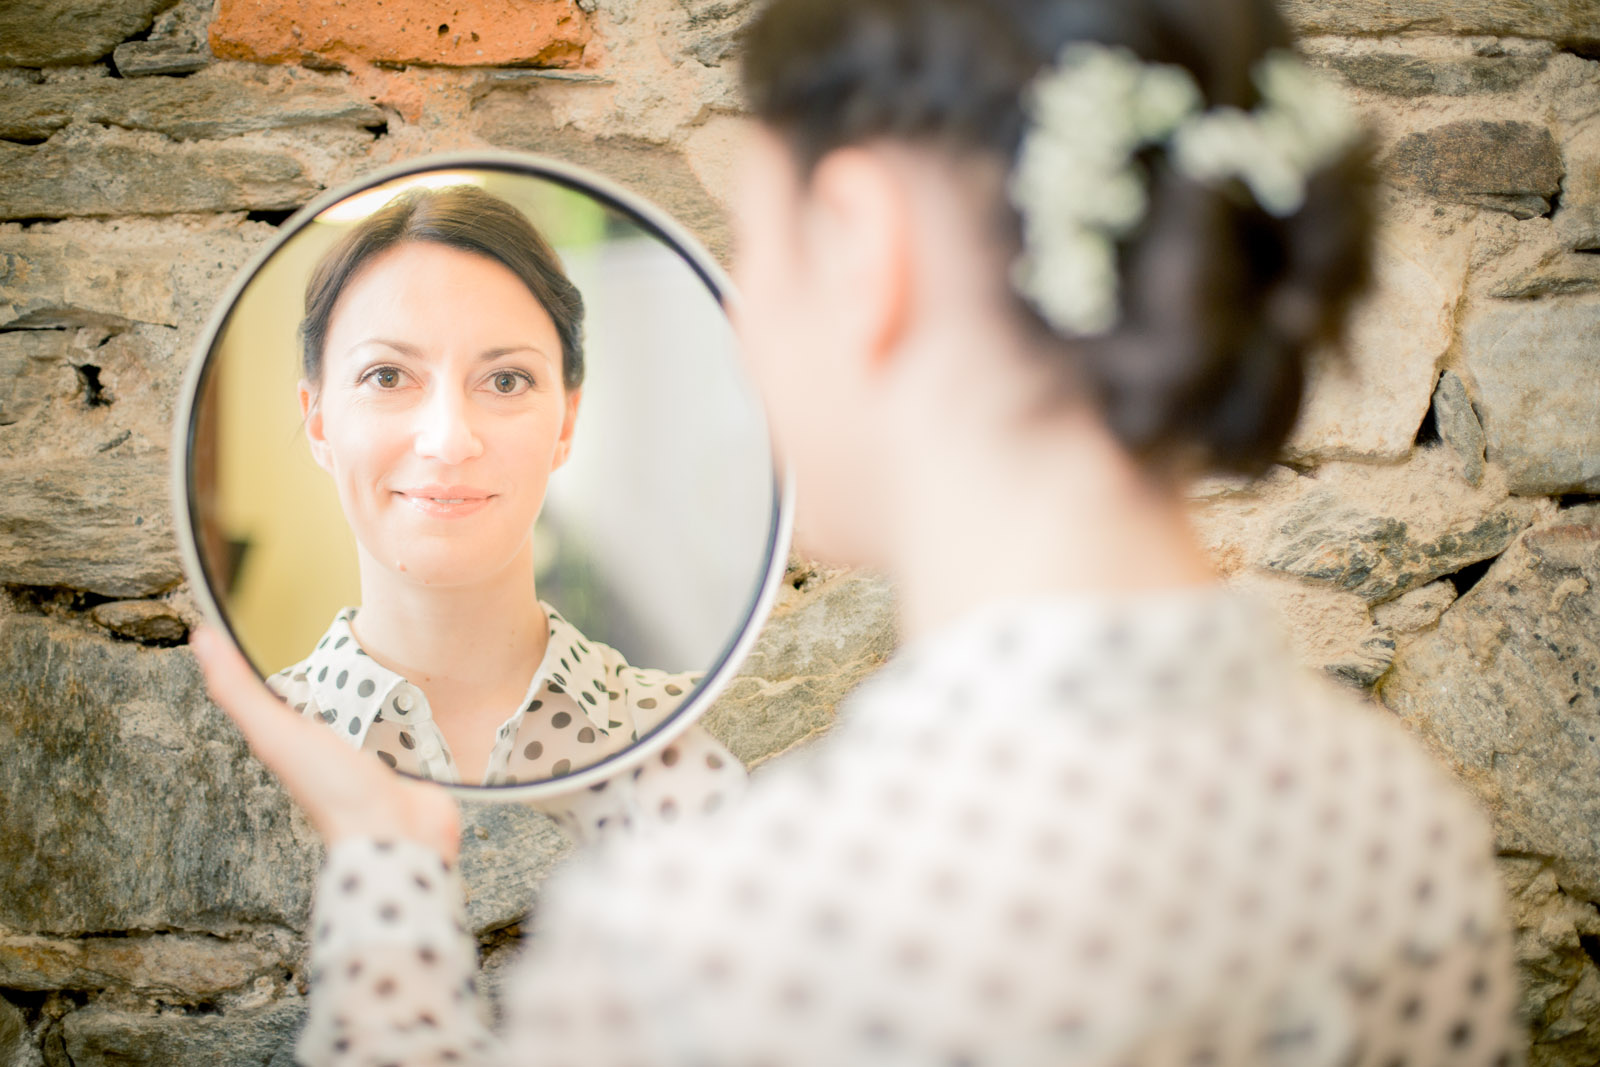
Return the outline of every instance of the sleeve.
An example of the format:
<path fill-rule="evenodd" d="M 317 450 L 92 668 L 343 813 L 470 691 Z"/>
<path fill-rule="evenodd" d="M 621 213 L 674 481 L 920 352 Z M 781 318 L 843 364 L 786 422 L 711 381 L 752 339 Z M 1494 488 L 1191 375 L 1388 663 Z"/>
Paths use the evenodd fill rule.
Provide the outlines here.
<path fill-rule="evenodd" d="M 457 875 L 431 850 L 415 843 L 351 839 L 331 848 L 317 887 L 313 923 L 310 1011 L 297 1048 L 298 1061 L 312 1067 L 392 1064 L 403 1067 L 443 1064 L 488 1064 L 501 1062 L 502 1051 L 484 1024 L 476 990 L 477 948 L 465 925 L 463 897 Z"/>

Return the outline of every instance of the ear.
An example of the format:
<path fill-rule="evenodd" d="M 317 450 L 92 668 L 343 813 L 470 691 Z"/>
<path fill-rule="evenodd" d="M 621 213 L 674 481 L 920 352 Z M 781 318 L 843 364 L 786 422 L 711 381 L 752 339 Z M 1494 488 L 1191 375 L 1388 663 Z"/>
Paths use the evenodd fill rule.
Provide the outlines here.
<path fill-rule="evenodd" d="M 912 246 L 911 197 L 901 174 L 881 151 L 863 146 L 833 150 L 816 165 L 809 184 L 808 254 L 825 284 L 838 327 L 846 331 L 841 340 L 865 358 L 869 372 L 889 366 L 908 328 L 913 290 L 914 250 Z"/>
<path fill-rule="evenodd" d="M 581 387 L 567 392 L 564 406 L 563 423 L 560 435 L 557 441 L 552 468 L 552 472 L 564 465 L 570 455 L 578 410 L 582 392 Z"/>
<path fill-rule="evenodd" d="M 302 419 L 302 425 L 314 460 L 322 469 L 332 474 L 331 453 L 325 436 L 322 412 L 320 406 L 320 393 L 302 378 L 297 387 L 297 393 Z"/>

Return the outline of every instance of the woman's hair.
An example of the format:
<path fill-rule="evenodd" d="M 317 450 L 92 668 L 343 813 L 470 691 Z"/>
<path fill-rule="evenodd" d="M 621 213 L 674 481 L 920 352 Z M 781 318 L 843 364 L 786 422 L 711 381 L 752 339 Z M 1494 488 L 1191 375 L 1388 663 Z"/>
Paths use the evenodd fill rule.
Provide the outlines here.
<path fill-rule="evenodd" d="M 1158 149 L 1137 156 L 1149 175 L 1149 204 L 1141 225 L 1117 245 L 1120 324 L 1104 337 L 1062 339 L 1014 292 L 1015 312 L 1061 364 L 1067 382 L 1090 395 L 1109 428 L 1132 454 L 1158 467 L 1188 468 L 1196 461 L 1215 470 L 1254 473 L 1273 461 L 1297 420 L 1311 351 L 1339 339 L 1346 312 L 1367 281 L 1372 218 L 1367 147 L 1361 143 L 1309 179 L 1304 207 L 1286 219 L 1271 216 L 1235 180 L 1205 186 L 1181 175 Z M 1289 32 L 1268 0 L 773 0 L 747 31 L 744 68 L 747 96 L 756 115 L 786 138 L 805 173 L 832 149 L 884 138 L 922 144 L 955 154 L 992 153 L 1011 171 L 1025 130 L 1024 91 L 1071 40 L 1125 47 L 1146 62 L 1178 65 L 1191 72 L 1208 105 L 1252 109 L 1258 100 L 1250 69 L 1271 50 L 1293 47 Z M 1007 202 L 983 207 L 1000 220 L 996 236 L 1015 254 L 1021 247 L 1021 219 Z"/>
<path fill-rule="evenodd" d="M 435 189 L 416 189 L 401 194 L 355 226 L 319 261 L 306 287 L 305 315 L 300 328 L 304 377 L 312 383 L 320 380 L 323 350 L 334 307 L 348 283 L 370 260 L 388 250 L 411 242 L 428 242 L 491 258 L 510 270 L 525 286 L 552 319 L 562 345 L 563 383 L 569 391 L 583 384 L 583 299 L 566 275 L 557 254 L 523 214 L 508 203 L 472 185 L 461 185 Z"/>

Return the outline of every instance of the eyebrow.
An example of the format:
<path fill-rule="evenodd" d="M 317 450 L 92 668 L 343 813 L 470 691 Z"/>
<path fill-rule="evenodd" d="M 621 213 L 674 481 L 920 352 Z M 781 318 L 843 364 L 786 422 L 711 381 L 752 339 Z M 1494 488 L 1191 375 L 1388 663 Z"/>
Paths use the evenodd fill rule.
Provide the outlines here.
<path fill-rule="evenodd" d="M 541 347 L 525 344 L 491 348 L 480 353 L 478 357 L 480 362 L 489 362 L 504 356 L 519 352 L 530 352 L 543 357 L 548 360 L 549 356 Z M 370 344 L 382 345 L 414 358 L 422 358 L 422 351 L 415 346 L 405 342 L 382 338 L 367 338 L 352 346 L 351 351 Z"/>

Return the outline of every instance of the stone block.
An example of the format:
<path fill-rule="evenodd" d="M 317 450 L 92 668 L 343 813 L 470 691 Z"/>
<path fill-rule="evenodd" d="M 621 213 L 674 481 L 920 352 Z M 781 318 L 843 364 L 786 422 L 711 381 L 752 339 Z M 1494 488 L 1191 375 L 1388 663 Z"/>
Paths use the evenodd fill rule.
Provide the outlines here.
<path fill-rule="evenodd" d="M 1501 851 L 1549 858 L 1562 884 L 1586 900 L 1600 900 L 1600 794 L 1593 786 L 1600 777 L 1600 556 L 1600 507 L 1567 509 L 1527 531 L 1442 617 L 1436 629 L 1406 646 L 1380 687 L 1380 698 L 1449 763 L 1493 811 Z"/>
<path fill-rule="evenodd" d="M 1373 620 L 1379 626 L 1397 634 L 1407 635 L 1421 632 L 1432 627 L 1459 596 L 1454 584 L 1447 580 L 1440 580 L 1413 590 L 1396 599 L 1377 606 L 1372 611 Z"/>
<path fill-rule="evenodd" d="M 845 574 L 826 579 L 806 593 L 793 593 L 775 609 L 743 667 L 705 716 L 703 725 L 747 765 L 753 765 L 825 730 L 832 722 L 835 708 L 851 690 L 882 664 L 894 647 L 894 617 L 889 589 L 882 581 L 858 574 Z"/>
<path fill-rule="evenodd" d="M 168 998 L 197 999 L 244 987 L 260 976 L 285 970 L 287 963 L 282 954 L 251 941 L 157 934 L 144 936 L 65 939 L 23 935 L 0 935 L 0 987 L 33 991 L 64 990 L 123 990 Z"/>
<path fill-rule="evenodd" d="M 1522 219 L 1549 214 L 1564 174 L 1562 158 L 1551 132 L 1542 125 L 1518 121 L 1463 120 L 1444 124 L 1403 137 L 1384 160 L 1384 173 L 1397 185 L 1418 190 L 1437 199 L 1464 203 L 1505 212 Z"/>
<path fill-rule="evenodd" d="M 1404 458 L 1412 449 L 1418 428 L 1428 409 L 1440 361 L 1452 343 L 1454 311 L 1465 284 L 1471 232 L 1464 227 L 1441 233 L 1423 225 L 1393 225 L 1381 231 L 1373 254 L 1374 285 L 1351 316 L 1342 361 L 1327 355 L 1315 360 L 1306 403 L 1284 454 L 1299 463 L 1342 458 L 1389 462 Z"/>
<path fill-rule="evenodd" d="M 1464 36 L 1475 35 L 1547 39 L 1566 47 L 1584 47 L 1600 43 L 1600 10 L 1589 0 L 1337 0 L 1277 0 L 1278 7 L 1298 35 L 1324 35 L 1353 36 L 1409 33 Z"/>
<path fill-rule="evenodd" d="M 0 333 L 0 427 L 12 426 L 29 418 L 52 396 L 71 389 L 75 385 L 74 374 L 66 362 L 72 337 L 65 331 L 20 331 Z"/>
<path fill-rule="evenodd" d="M 718 66 L 736 53 L 740 33 L 759 8 L 755 0 L 678 0 L 679 5 L 688 16 L 688 31 L 680 42 L 680 49 L 705 66 Z"/>
<path fill-rule="evenodd" d="M 593 34 L 588 16 L 575 0 L 474 0 L 445 7 L 427 0 L 389 0 L 380 8 L 355 0 L 220 0 L 210 31 L 211 49 L 218 58 L 280 63 L 341 64 L 360 62 L 467 67 L 502 66 L 577 67 Z"/>
<path fill-rule="evenodd" d="M 9 0 L 0 7 L 0 66 L 40 67 L 92 63 L 108 55 L 118 43 L 135 34 L 149 29 L 157 14 L 172 6 L 175 0 Z"/>
<path fill-rule="evenodd" d="M 1498 556 L 1535 518 L 1532 504 L 1513 498 L 1502 501 L 1481 513 L 1437 522 L 1407 520 L 1335 491 L 1318 491 L 1301 498 L 1277 517 L 1275 526 L 1267 540 L 1262 564 L 1268 569 L 1347 590 L 1370 602 L 1387 601 L 1478 561 Z"/>
<path fill-rule="evenodd" d="M 62 1022 L 65 1051 L 74 1067 L 238 1067 L 290 1067 L 293 1042 L 304 1017 L 305 1007 L 297 997 L 253 1009 L 231 1010 L 220 1014 L 198 1015 L 168 1010 L 150 1012 L 128 1011 L 94 1004 L 69 1015 Z"/>
<path fill-rule="evenodd" d="M 124 328 L 134 323 L 177 324 L 171 273 L 174 257 L 170 247 L 119 246 L 109 242 L 98 244 L 53 234 L 0 232 L 0 327 L 11 330 L 92 326 Z"/>
<path fill-rule="evenodd" d="M 171 523 L 165 454 L 133 455 L 109 454 L 91 459 L 67 458 L 47 462 L 25 459 L 0 460 L 0 566 L 0 584 L 61 587 L 112 597 L 144 597 L 166 592 L 182 580 Z"/>
<path fill-rule="evenodd" d="M 1461 361 L 1476 385 L 1474 398 L 1487 444 L 1487 460 L 1504 466 L 1514 492 L 1533 494 L 1600 491 L 1600 347 L 1600 297 L 1576 296 L 1517 302 L 1489 301 L 1472 305 L 1461 328 Z"/>
<path fill-rule="evenodd" d="M 1600 970 L 1585 948 L 1585 941 L 1600 936 L 1600 913 L 1593 904 L 1566 893 L 1546 856 L 1501 856 L 1498 867 L 1506 889 L 1516 941 L 1516 955 L 1523 988 L 1523 1016 L 1528 1022 L 1532 1046 L 1530 1063 L 1543 1067 L 1586 1067 L 1600 1061 Z"/>
<path fill-rule="evenodd" d="M 538 887 L 570 849 L 570 844 L 547 817 L 520 805 L 491 802 L 469 801 L 462 806 L 463 832 L 459 870 L 466 889 L 468 924 L 480 936 L 519 923 L 535 905 Z"/>
<path fill-rule="evenodd" d="M 23 1057 L 29 1045 L 28 1029 L 24 1015 L 17 1007 L 0 997 L 0 1063 L 11 1064 L 22 1064 L 26 1062 Z"/>
<path fill-rule="evenodd" d="M 157 142 L 137 146 L 129 144 L 65 144 L 53 142 L 32 147 L 0 143 L 0 219 L 64 218 L 82 216 L 157 215 L 191 212 L 280 211 L 299 207 L 320 190 L 297 158 L 281 152 L 233 146 L 174 146 Z"/>
<path fill-rule="evenodd" d="M 1446 370 L 1441 374 L 1433 395 L 1432 406 L 1436 428 L 1442 441 L 1461 458 L 1464 475 L 1471 486 L 1479 486 L 1483 478 L 1487 442 L 1480 422 L 1461 378 L 1452 371 Z"/>
<path fill-rule="evenodd" d="M 13 89 L 0 98 L 0 140 L 39 141 L 74 122 L 156 132 L 180 139 L 220 138 L 253 131 L 325 123 L 362 127 L 384 124 L 386 116 L 375 106 L 333 85 L 291 82 L 281 85 L 254 84 L 223 77 L 194 77 L 178 79 L 101 79 L 92 81 L 50 83 Z"/>
<path fill-rule="evenodd" d="M 126 42 L 117 46 L 113 52 L 113 62 L 118 74 L 124 79 L 156 75 L 172 75 L 189 74 L 202 69 L 212 61 L 209 53 L 198 48 L 194 42 L 145 40 Z"/>
<path fill-rule="evenodd" d="M 1358 88 L 1405 98 L 1433 95 L 1461 96 L 1512 91 L 1539 74 L 1548 64 L 1548 47 L 1532 54 L 1496 52 L 1488 55 L 1468 53 L 1442 56 L 1418 55 L 1414 46 L 1340 51 L 1313 55 L 1316 61 L 1338 73 L 1348 83 Z"/>
<path fill-rule="evenodd" d="M 175 644 L 183 640 L 188 632 L 187 624 L 173 606 L 163 601 L 142 600 L 111 601 L 95 606 L 90 613 L 92 620 L 117 636 L 142 642 Z"/>
<path fill-rule="evenodd" d="M 302 930 L 319 853 L 313 834 L 263 767 L 248 755 L 233 725 L 205 699 L 198 671 L 188 651 L 113 642 L 69 621 L 14 615 L 0 619 L 0 751 L 0 878 L 0 926 L 39 935 L 79 936 L 121 930 L 235 930 L 253 922 Z"/>

